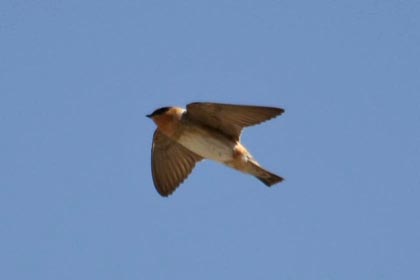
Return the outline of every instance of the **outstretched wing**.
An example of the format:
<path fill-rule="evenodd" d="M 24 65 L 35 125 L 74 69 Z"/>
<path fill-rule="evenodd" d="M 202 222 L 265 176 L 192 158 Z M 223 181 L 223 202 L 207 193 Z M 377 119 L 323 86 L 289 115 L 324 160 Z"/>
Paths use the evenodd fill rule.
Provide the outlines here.
<path fill-rule="evenodd" d="M 152 173 L 154 184 L 160 195 L 167 196 L 174 192 L 177 187 L 188 177 L 197 162 L 201 160 L 202 158 L 166 136 L 157 129 L 156 130 L 153 137 L 152 154 Z"/>
<path fill-rule="evenodd" d="M 230 136 L 235 140 L 239 140 L 241 132 L 244 127 L 255 125 L 273 118 L 283 113 L 285 111 L 281 108 L 257 106 L 212 103 L 206 103 L 198 102 L 187 105 L 187 113 L 189 118 L 191 119 L 218 130 Z"/>

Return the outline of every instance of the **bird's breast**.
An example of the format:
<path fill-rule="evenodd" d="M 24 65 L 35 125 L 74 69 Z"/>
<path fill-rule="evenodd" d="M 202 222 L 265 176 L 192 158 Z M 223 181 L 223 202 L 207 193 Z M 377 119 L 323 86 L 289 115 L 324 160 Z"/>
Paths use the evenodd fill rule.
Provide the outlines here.
<path fill-rule="evenodd" d="M 229 161 L 233 159 L 234 149 L 236 143 L 223 135 L 215 131 L 207 130 L 206 128 L 198 127 L 186 127 L 183 132 L 179 137 L 177 141 L 186 148 L 203 157 L 209 159 L 220 162 L 224 162 Z"/>

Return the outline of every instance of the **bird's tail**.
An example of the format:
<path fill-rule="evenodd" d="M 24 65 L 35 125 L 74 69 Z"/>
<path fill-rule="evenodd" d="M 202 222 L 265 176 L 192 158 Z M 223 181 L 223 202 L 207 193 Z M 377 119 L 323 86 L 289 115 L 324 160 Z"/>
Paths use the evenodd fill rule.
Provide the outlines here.
<path fill-rule="evenodd" d="M 271 186 L 278 183 L 282 182 L 284 179 L 281 177 L 266 170 L 260 166 L 257 162 L 251 161 L 249 163 L 251 168 L 250 173 L 253 175 L 267 186 Z"/>

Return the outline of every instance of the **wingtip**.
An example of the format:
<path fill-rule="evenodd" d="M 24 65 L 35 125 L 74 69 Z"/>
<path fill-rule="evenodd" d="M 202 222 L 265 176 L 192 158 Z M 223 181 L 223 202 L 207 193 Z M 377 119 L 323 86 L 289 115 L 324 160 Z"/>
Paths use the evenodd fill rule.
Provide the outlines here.
<path fill-rule="evenodd" d="M 169 193 L 164 192 L 160 192 L 158 189 L 158 194 L 162 197 L 167 198 L 172 195 L 173 192 L 167 192 Z"/>
<path fill-rule="evenodd" d="M 272 110 L 273 113 L 274 111 L 275 115 L 276 116 L 282 115 L 285 111 L 285 109 L 277 107 L 266 107 Z"/>

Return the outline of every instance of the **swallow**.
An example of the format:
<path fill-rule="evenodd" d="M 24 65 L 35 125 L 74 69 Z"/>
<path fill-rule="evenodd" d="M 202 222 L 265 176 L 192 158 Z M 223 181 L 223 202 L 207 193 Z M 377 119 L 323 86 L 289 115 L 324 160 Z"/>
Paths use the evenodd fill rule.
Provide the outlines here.
<path fill-rule="evenodd" d="M 154 185 L 159 194 L 166 197 L 173 193 L 178 186 L 188 177 L 197 163 L 204 159 L 212 160 L 244 173 L 252 175 L 268 186 L 281 182 L 283 178 L 266 170 L 258 163 L 241 143 L 240 139 L 243 128 L 261 123 L 278 116 L 284 112 L 282 108 L 197 102 L 188 104 L 186 109 L 178 107 L 163 107 L 146 116 L 153 120 L 157 127 L 154 133 L 151 154 L 151 166 Z"/>

